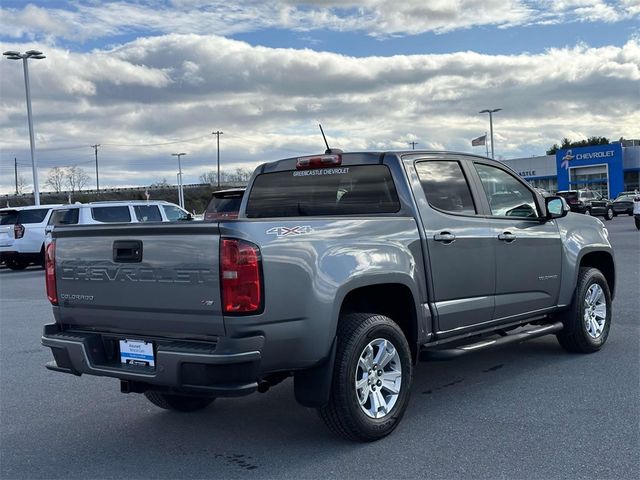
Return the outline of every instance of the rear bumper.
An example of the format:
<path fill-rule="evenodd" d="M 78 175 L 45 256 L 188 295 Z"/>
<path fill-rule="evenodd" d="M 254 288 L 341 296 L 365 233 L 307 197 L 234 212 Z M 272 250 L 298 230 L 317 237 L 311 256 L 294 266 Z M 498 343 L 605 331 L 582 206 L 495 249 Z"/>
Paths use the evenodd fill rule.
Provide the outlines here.
<path fill-rule="evenodd" d="M 214 343 L 195 342 L 176 340 L 154 339 L 155 367 L 124 365 L 120 363 L 117 348 L 117 339 L 113 335 L 89 332 L 61 331 L 58 324 L 46 324 L 41 343 L 52 350 L 54 361 L 47 363 L 47 369 L 78 375 L 86 374 L 116 378 L 136 384 L 140 388 L 199 393 L 217 396 L 239 396 L 253 393 L 257 388 L 264 337 L 259 336 L 237 339 L 224 338 Z M 138 336 L 119 336 L 118 338 L 135 338 Z"/>

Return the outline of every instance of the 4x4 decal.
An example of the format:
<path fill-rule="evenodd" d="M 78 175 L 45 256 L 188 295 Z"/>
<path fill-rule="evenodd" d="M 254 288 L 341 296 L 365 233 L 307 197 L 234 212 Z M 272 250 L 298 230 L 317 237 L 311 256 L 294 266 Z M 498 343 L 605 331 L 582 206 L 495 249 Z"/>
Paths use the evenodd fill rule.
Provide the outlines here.
<path fill-rule="evenodd" d="M 288 236 L 296 236 L 305 234 L 313 232 L 314 229 L 310 226 L 295 226 L 291 227 L 280 226 L 274 227 L 266 231 L 266 234 L 276 235 L 278 238 Z"/>

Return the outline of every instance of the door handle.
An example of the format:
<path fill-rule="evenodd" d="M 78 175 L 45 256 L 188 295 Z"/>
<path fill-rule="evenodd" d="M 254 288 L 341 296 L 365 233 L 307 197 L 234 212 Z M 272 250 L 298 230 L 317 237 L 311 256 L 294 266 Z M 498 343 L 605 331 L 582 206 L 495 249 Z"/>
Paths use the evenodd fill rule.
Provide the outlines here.
<path fill-rule="evenodd" d="M 516 235 L 511 233 L 511 232 L 506 231 L 508 232 L 502 232 L 504 233 L 498 235 L 498 239 L 507 243 L 511 243 L 517 239 Z"/>
<path fill-rule="evenodd" d="M 449 232 L 442 232 L 434 235 L 434 241 L 441 242 L 445 244 L 449 244 L 455 241 L 456 237 L 455 235 Z"/>

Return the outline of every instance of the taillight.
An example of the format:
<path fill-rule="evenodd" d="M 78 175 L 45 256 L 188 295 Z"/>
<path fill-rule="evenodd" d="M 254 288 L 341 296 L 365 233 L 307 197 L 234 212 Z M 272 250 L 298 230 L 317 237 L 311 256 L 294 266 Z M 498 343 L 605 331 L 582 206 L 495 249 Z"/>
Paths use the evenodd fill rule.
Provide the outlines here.
<path fill-rule="evenodd" d="M 259 248 L 255 245 L 242 240 L 232 239 L 222 239 L 220 251 L 221 281 L 221 288 L 223 312 L 228 314 L 241 313 L 254 313 L 260 311 L 262 306 L 261 260 Z"/>
<path fill-rule="evenodd" d="M 333 166 L 337 166 L 341 165 L 342 161 L 342 156 L 338 154 L 325 154 L 325 155 L 305 157 L 301 157 L 297 159 L 296 165 L 296 169 L 302 169 L 321 168 Z"/>
<path fill-rule="evenodd" d="M 47 296 L 50 302 L 54 305 L 58 305 L 55 266 L 55 242 L 52 242 L 47 246 L 45 256 L 45 268 L 46 284 Z"/>
<path fill-rule="evenodd" d="M 25 230 L 25 227 L 21 224 L 15 224 L 14 227 L 14 237 L 15 239 L 19 239 L 23 238 Z"/>

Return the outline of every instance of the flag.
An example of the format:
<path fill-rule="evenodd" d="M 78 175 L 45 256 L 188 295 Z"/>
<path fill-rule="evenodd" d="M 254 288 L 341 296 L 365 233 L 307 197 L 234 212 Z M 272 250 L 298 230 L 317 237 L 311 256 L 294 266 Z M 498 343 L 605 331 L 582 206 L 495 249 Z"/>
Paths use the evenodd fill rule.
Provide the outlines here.
<path fill-rule="evenodd" d="M 473 145 L 471 146 L 478 146 L 485 145 L 486 143 L 486 133 L 485 135 L 478 137 L 472 140 L 471 144 Z"/>

